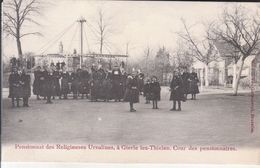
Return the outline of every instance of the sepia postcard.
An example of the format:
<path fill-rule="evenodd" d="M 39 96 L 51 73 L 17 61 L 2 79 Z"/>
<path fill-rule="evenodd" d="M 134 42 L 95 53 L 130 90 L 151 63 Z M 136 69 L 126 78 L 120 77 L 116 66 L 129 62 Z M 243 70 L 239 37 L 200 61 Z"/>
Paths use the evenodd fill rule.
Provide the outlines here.
<path fill-rule="evenodd" d="M 259 166 L 260 160 L 260 4 L 255 2 L 237 2 L 131 1 L 44 0 L 43 0 L 3 0 L 2 4 L 1 67 L 2 84 L 1 129 L 1 158 L 6 167 L 18 162 L 25 167 L 24 163 L 77 163 L 76 167 L 83 163 L 116 164 L 177 164 L 252 165 Z"/>

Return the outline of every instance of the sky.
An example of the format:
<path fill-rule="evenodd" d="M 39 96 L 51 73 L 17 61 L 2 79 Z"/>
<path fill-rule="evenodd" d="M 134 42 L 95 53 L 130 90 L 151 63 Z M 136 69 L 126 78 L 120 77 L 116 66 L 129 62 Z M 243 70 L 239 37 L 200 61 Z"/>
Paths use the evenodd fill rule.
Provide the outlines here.
<path fill-rule="evenodd" d="M 21 31 L 26 32 L 32 30 L 36 30 L 41 32 L 44 36 L 27 36 L 22 39 L 22 45 L 23 53 L 30 52 L 37 54 L 57 53 L 59 48 L 59 42 L 63 43 L 65 53 L 72 53 L 74 48 L 80 52 L 80 26 L 77 20 L 83 16 L 87 21 L 84 25 L 83 30 L 83 35 L 84 53 L 93 52 L 99 53 L 99 45 L 97 39 L 97 26 L 98 12 L 101 8 L 104 13 L 105 21 L 108 25 L 109 34 L 105 40 L 103 53 L 112 54 L 126 54 L 126 47 L 128 43 L 128 54 L 132 60 L 139 60 L 144 54 L 144 50 L 149 46 L 154 54 L 162 46 L 166 47 L 171 52 L 173 52 L 179 39 L 176 33 L 182 31 L 183 27 L 181 20 L 182 17 L 189 26 L 196 24 L 191 30 L 194 35 L 198 37 L 203 34 L 203 30 L 202 23 L 211 21 L 219 17 L 223 9 L 227 6 L 233 5 L 237 2 L 230 3 L 224 2 L 181 2 L 159 1 L 95 1 L 73 0 L 48 0 L 49 2 L 42 11 L 42 15 L 35 18 L 42 26 L 28 25 Z M 10 37 L 3 37 L 2 42 L 3 54 L 5 57 L 16 56 L 17 52 L 16 44 L 14 39 Z M 254 3 L 242 3 L 250 9 L 255 9 L 259 6 Z M 59 36 L 67 29 L 62 37 Z"/>

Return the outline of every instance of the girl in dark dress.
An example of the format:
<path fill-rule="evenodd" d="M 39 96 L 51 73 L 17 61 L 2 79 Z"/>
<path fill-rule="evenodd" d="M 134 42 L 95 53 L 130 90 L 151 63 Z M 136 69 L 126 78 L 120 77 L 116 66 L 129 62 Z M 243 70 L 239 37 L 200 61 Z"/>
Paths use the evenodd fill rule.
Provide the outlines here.
<path fill-rule="evenodd" d="M 78 97 L 80 82 L 80 77 L 81 69 L 77 69 L 76 71 L 72 72 L 71 77 L 71 88 L 73 95 L 73 99 L 77 99 Z"/>
<path fill-rule="evenodd" d="M 190 92 L 192 95 L 191 101 L 192 100 L 196 100 L 196 94 L 200 93 L 199 92 L 198 86 L 199 80 L 197 74 L 198 73 L 192 72 L 190 75 Z"/>
<path fill-rule="evenodd" d="M 70 76 L 69 74 L 65 69 L 64 67 L 63 70 L 61 74 L 61 95 L 63 95 L 63 99 L 68 99 L 68 96 L 66 95 L 68 95 L 70 91 L 69 86 L 69 82 Z"/>
<path fill-rule="evenodd" d="M 55 96 L 52 97 L 54 100 L 56 95 L 57 96 L 59 97 L 60 100 L 61 98 L 61 87 L 60 82 L 61 76 L 61 72 L 59 70 L 58 71 L 56 67 L 53 67 L 53 72 L 55 84 Z"/>
<path fill-rule="evenodd" d="M 159 83 L 157 79 L 158 78 L 154 76 L 153 78 L 152 76 L 151 87 L 151 95 L 150 100 L 152 100 L 153 104 L 153 109 L 158 109 L 158 105 L 157 104 L 160 99 L 160 94 L 161 88 Z"/>
<path fill-rule="evenodd" d="M 119 69 L 114 69 L 112 72 L 112 91 L 113 97 L 115 100 L 115 102 L 119 101 L 120 103 L 121 99 L 123 99 L 124 96 L 124 92 L 122 76 L 120 69 L 118 68 Z"/>
<path fill-rule="evenodd" d="M 139 101 L 139 94 L 138 85 L 137 76 L 136 78 L 135 74 L 131 74 L 133 75 L 128 75 L 126 82 L 126 91 L 124 96 L 124 100 L 125 102 L 129 102 L 130 106 L 130 112 L 134 112 L 136 111 L 133 106 L 134 103 L 138 103 Z"/>
<path fill-rule="evenodd" d="M 36 69 L 36 71 L 34 71 L 34 75 L 33 90 L 33 94 L 37 96 L 37 100 L 40 100 L 39 94 L 40 96 L 41 83 L 40 79 L 41 75 L 41 68 L 39 65 Z"/>
<path fill-rule="evenodd" d="M 46 80 L 48 76 L 48 69 L 47 71 L 48 67 L 47 66 L 43 66 L 42 70 L 41 68 L 40 77 L 40 86 L 39 84 L 40 90 L 40 96 L 44 97 L 44 100 L 46 100 L 46 92 L 45 94 L 46 88 Z"/>
<path fill-rule="evenodd" d="M 41 95 L 42 96 L 46 97 L 47 99 L 46 105 L 47 104 L 52 104 L 51 97 L 54 96 L 55 96 L 55 90 L 56 92 L 55 83 L 55 77 L 53 73 L 53 69 L 49 68 L 47 72 L 47 68 L 45 71 L 43 77 L 43 89 Z"/>
<path fill-rule="evenodd" d="M 190 93 L 190 73 L 186 72 L 188 71 L 186 69 L 185 72 L 184 71 L 182 75 L 183 85 L 184 95 L 187 100 L 188 93 L 189 95 Z"/>
<path fill-rule="evenodd" d="M 28 100 L 29 102 L 29 98 L 31 95 L 31 91 L 30 76 L 31 75 L 27 74 L 25 69 L 23 69 L 22 74 L 20 80 L 21 80 L 20 84 L 21 83 L 22 96 L 21 96 L 23 99 L 23 107 L 29 107 Z"/>
<path fill-rule="evenodd" d="M 80 74 L 80 80 L 79 93 L 81 94 L 81 98 L 84 99 L 84 95 L 86 95 L 86 98 L 88 98 L 89 90 L 89 81 L 90 75 L 88 71 L 86 70 L 88 69 L 83 69 Z"/>
<path fill-rule="evenodd" d="M 183 82 L 181 76 L 175 72 L 174 71 L 173 76 L 170 87 L 171 94 L 170 99 L 171 100 L 173 101 L 173 109 L 172 107 L 171 111 L 176 111 L 176 106 L 176 102 L 178 102 L 178 108 L 177 110 L 180 111 L 181 111 L 181 101 L 185 101 L 184 93 L 183 88 Z"/>
<path fill-rule="evenodd" d="M 151 95 L 151 84 L 150 79 L 146 79 L 146 83 L 144 85 L 144 96 L 146 99 L 146 103 L 144 104 L 150 104 L 150 99 L 149 99 Z"/>
<path fill-rule="evenodd" d="M 15 107 L 15 99 L 16 101 L 17 107 L 19 107 L 19 93 L 21 89 L 20 88 L 21 86 L 19 81 L 20 77 L 18 73 L 18 71 L 17 67 L 12 67 L 12 71 L 10 75 L 9 76 L 9 96 L 7 97 L 11 98 L 12 102 L 12 107 Z"/>

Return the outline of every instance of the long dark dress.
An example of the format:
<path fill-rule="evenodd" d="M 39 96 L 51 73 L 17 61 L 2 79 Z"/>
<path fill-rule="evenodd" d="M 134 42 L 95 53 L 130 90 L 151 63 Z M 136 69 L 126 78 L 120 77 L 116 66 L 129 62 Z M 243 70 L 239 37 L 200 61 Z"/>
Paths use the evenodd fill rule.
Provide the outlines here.
<path fill-rule="evenodd" d="M 96 70 L 92 70 L 91 78 L 92 78 L 90 82 L 90 90 L 91 100 L 97 100 L 98 96 L 99 82 L 98 78 L 98 74 Z"/>
<path fill-rule="evenodd" d="M 128 77 L 126 81 L 126 91 L 124 97 L 124 101 L 134 103 L 138 103 L 139 101 L 139 97 L 138 82 L 136 78 Z"/>
<path fill-rule="evenodd" d="M 145 100 L 150 100 L 151 96 L 151 83 L 148 83 L 144 84 L 144 88 L 143 92 L 144 90 L 144 95 L 143 96 L 147 99 Z"/>
<path fill-rule="evenodd" d="M 80 82 L 79 73 L 73 72 L 71 75 L 71 89 L 74 95 L 77 95 L 79 90 Z"/>
<path fill-rule="evenodd" d="M 183 88 L 184 94 L 190 94 L 190 74 L 188 72 L 184 72 L 182 75 L 183 84 Z"/>
<path fill-rule="evenodd" d="M 138 84 L 138 88 L 140 92 L 143 92 L 144 86 L 144 80 L 142 76 L 141 75 L 137 78 Z"/>
<path fill-rule="evenodd" d="M 161 90 L 161 88 L 159 82 L 152 82 L 150 85 L 151 88 L 149 89 L 151 89 L 150 96 L 148 99 L 149 100 L 160 100 L 161 98 L 160 94 Z"/>
<path fill-rule="evenodd" d="M 40 87 L 41 83 L 40 79 L 41 75 L 41 71 L 39 70 L 38 70 L 34 72 L 34 76 L 33 89 L 33 94 L 35 95 L 39 95 L 40 93 L 40 89 L 41 85 Z"/>
<path fill-rule="evenodd" d="M 123 77 L 120 71 L 121 70 L 113 70 L 112 73 L 112 94 L 114 99 L 117 100 L 123 99 L 124 95 Z"/>
<path fill-rule="evenodd" d="M 46 95 L 46 97 L 55 96 L 56 94 L 55 81 L 56 83 L 55 79 L 56 80 L 54 75 L 52 74 L 54 73 L 48 73 L 44 75 L 43 85 L 43 89 L 40 95 L 45 97 Z"/>
<path fill-rule="evenodd" d="M 62 79 L 61 77 L 61 93 L 62 95 L 66 95 L 69 94 L 70 91 L 69 86 L 69 79 L 70 77 L 68 72 L 62 72 L 61 75 Z"/>
<path fill-rule="evenodd" d="M 101 99 L 105 100 L 109 101 L 108 100 L 112 99 L 111 93 L 112 89 L 112 82 L 110 78 L 104 78 L 106 79 L 102 80 L 102 84 L 101 88 L 100 97 Z"/>
<path fill-rule="evenodd" d="M 22 96 L 22 86 L 20 82 L 21 82 L 20 79 L 20 75 L 17 73 L 11 73 L 9 76 L 9 96 L 7 97 L 12 98 L 21 98 Z"/>
<path fill-rule="evenodd" d="M 59 71 L 55 71 L 53 72 L 55 83 L 55 96 L 60 96 L 61 94 L 61 84 L 60 86 L 61 73 Z"/>
<path fill-rule="evenodd" d="M 90 76 L 88 72 L 89 71 L 83 70 L 80 74 L 80 82 L 79 89 L 79 93 L 84 94 L 88 94 L 89 92 L 90 87 L 89 84 L 89 80 Z"/>
<path fill-rule="evenodd" d="M 185 101 L 183 87 L 183 82 L 181 78 L 182 77 L 176 76 L 174 76 L 171 82 L 170 89 L 171 87 L 171 91 L 170 100 L 179 101 Z"/>
<path fill-rule="evenodd" d="M 46 86 L 48 82 L 47 80 L 48 76 L 48 71 L 47 70 L 43 70 L 45 71 L 41 71 L 39 74 L 40 78 L 40 81 L 39 88 L 40 94 L 38 95 L 43 96 L 45 97 L 46 95 L 45 90 L 46 92 Z"/>
<path fill-rule="evenodd" d="M 190 84 L 190 93 L 193 94 L 198 94 L 199 93 L 198 84 L 199 80 L 197 74 L 194 72 L 190 74 L 190 81 L 191 79 Z"/>
<path fill-rule="evenodd" d="M 21 82 L 21 97 L 26 98 L 24 97 L 29 98 L 31 95 L 31 87 L 30 80 L 31 82 L 30 75 L 26 74 L 22 74 L 20 78 Z"/>

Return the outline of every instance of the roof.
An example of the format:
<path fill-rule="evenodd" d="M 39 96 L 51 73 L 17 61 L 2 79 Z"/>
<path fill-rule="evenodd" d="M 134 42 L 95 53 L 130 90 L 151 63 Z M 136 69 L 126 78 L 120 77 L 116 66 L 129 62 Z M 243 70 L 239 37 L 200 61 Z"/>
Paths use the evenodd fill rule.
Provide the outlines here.
<path fill-rule="evenodd" d="M 250 66 L 252 62 L 256 57 L 255 55 L 251 55 L 247 57 L 244 62 L 244 68 L 246 66 Z M 241 60 L 239 60 L 237 64 L 239 67 L 241 64 Z M 229 69 L 231 67 L 233 67 L 233 63 L 232 63 L 228 65 Z"/>
<path fill-rule="evenodd" d="M 236 52 L 236 49 L 231 45 L 224 41 L 214 41 L 214 44 L 218 50 L 221 56 L 230 57 Z"/>

